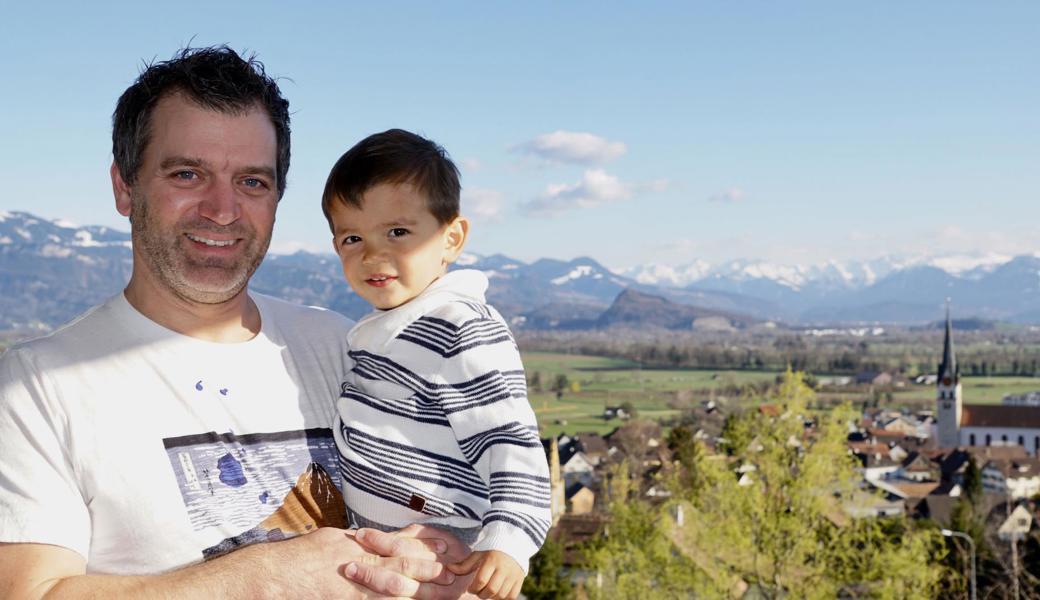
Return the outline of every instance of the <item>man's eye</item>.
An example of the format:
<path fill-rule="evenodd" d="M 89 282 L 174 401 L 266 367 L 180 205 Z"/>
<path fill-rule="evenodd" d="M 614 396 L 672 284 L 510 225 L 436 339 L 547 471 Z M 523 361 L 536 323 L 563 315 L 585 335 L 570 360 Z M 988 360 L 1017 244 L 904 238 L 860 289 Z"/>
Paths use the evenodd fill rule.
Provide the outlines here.
<path fill-rule="evenodd" d="M 401 237 L 408 234 L 410 232 L 405 228 L 392 228 L 388 233 L 388 237 Z"/>
<path fill-rule="evenodd" d="M 352 245 L 362 241 L 360 237 L 355 235 L 349 235 L 345 236 L 341 242 L 341 245 Z"/>
<path fill-rule="evenodd" d="M 266 182 L 263 180 L 258 178 L 248 177 L 243 180 L 243 184 L 248 187 L 253 188 L 264 188 L 268 187 Z"/>
<path fill-rule="evenodd" d="M 183 170 L 185 171 L 178 171 L 173 174 L 173 177 L 179 180 L 188 181 L 193 180 L 197 178 L 197 174 L 191 171 Z"/>

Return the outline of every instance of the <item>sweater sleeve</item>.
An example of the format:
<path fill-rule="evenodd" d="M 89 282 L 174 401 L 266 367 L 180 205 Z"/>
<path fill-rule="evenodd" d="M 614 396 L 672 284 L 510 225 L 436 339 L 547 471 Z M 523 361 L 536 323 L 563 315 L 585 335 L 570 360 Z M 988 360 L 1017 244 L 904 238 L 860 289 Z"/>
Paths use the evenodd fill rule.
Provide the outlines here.
<path fill-rule="evenodd" d="M 442 397 L 442 406 L 463 454 L 489 488 L 490 509 L 483 516 L 481 533 L 473 550 L 497 550 L 509 554 L 526 570 L 531 556 L 538 551 L 551 524 L 549 475 L 546 458 L 538 433 L 537 421 L 526 396 L 526 381 L 518 350 L 506 323 L 488 314 L 459 324 L 442 372 L 450 387 Z"/>

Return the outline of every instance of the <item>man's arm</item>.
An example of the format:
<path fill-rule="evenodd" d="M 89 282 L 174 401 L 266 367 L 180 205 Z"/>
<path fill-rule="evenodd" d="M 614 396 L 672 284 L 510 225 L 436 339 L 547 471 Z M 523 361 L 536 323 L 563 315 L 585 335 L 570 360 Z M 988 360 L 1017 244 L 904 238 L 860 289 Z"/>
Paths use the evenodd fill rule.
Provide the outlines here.
<path fill-rule="evenodd" d="M 127 576 L 86 574 L 85 560 L 78 553 L 62 547 L 40 544 L 0 544 L 0 598 L 25 599 L 108 597 L 161 598 L 316 598 L 333 597 L 355 599 L 374 597 L 456 598 L 460 593 L 453 587 L 446 587 L 455 577 L 434 559 L 442 549 L 446 561 L 460 555 L 443 539 L 425 539 L 412 533 L 397 535 L 366 530 L 367 543 L 375 547 L 392 548 L 396 556 L 384 558 L 368 551 L 354 539 L 354 532 L 324 527 L 310 534 L 279 542 L 251 545 L 214 560 L 157 575 Z"/>

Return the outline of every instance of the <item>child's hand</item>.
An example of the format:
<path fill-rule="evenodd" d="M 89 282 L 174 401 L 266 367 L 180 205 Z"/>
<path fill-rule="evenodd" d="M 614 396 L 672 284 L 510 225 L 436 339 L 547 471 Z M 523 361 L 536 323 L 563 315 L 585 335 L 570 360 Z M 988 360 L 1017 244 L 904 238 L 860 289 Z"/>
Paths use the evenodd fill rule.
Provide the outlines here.
<path fill-rule="evenodd" d="M 514 600 L 519 596 L 525 575 L 521 567 L 514 559 L 504 552 L 490 550 L 473 552 L 463 562 L 447 565 L 448 570 L 457 575 L 465 575 L 477 570 L 476 575 L 470 585 L 468 591 L 477 595 L 481 598 L 499 600 Z"/>

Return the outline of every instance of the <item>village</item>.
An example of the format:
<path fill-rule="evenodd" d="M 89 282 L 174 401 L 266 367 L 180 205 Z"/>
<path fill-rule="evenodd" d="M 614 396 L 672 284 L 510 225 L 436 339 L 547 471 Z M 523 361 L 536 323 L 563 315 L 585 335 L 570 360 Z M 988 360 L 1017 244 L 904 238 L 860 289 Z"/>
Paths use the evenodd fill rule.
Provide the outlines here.
<path fill-rule="evenodd" d="M 1036 538 L 1040 479 L 1040 392 L 1006 397 L 1000 405 L 964 404 L 949 318 L 947 319 L 942 362 L 937 373 L 918 376 L 916 381 L 901 381 L 890 373 L 868 373 L 842 381 L 826 381 L 827 386 L 866 382 L 881 388 L 906 385 L 935 386 L 935 408 L 914 411 L 868 406 L 846 423 L 845 453 L 855 461 L 857 478 L 854 494 L 845 498 L 836 522 L 848 519 L 905 519 L 934 526 L 950 541 L 950 564 L 963 566 L 963 581 L 973 580 L 1001 591 L 991 597 L 1026 597 L 1025 588 L 1032 587 L 1038 558 Z M 609 433 L 582 432 L 542 438 L 551 465 L 553 526 L 549 537 L 564 548 L 563 565 L 576 583 L 589 578 L 582 550 L 595 537 L 609 534 L 609 479 L 623 463 L 638 480 L 639 493 L 648 504 L 666 504 L 673 493 L 666 481 L 681 467 L 674 428 L 669 434 L 656 422 L 636 419 L 621 406 L 607 406 L 601 418 L 622 423 Z M 724 462 L 739 486 L 756 486 L 756 464 L 727 455 L 728 414 L 713 401 L 705 400 L 684 415 L 683 425 L 709 459 Z M 792 446 L 812 445 L 818 418 L 802 413 L 802 437 L 787 441 Z M 788 407 L 762 403 L 754 409 L 764 419 L 785 419 Z M 671 512 L 676 525 L 682 526 L 682 508 Z M 974 573 L 974 562 L 986 563 Z"/>

